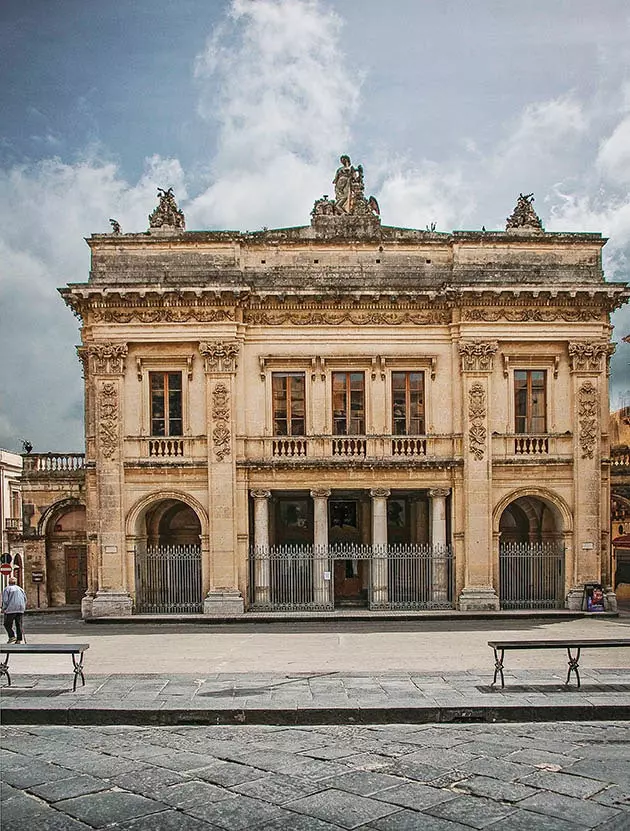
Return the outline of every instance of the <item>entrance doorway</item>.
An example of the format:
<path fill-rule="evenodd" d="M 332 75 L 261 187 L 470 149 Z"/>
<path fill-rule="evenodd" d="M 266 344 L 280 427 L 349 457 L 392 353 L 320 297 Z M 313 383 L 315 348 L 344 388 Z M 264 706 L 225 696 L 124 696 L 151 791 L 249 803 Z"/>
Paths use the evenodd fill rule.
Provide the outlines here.
<path fill-rule="evenodd" d="M 66 605 L 79 605 L 87 589 L 87 545 L 66 545 L 64 548 L 65 554 L 66 592 Z"/>
<path fill-rule="evenodd" d="M 364 528 L 369 526 L 369 503 L 357 498 L 349 499 L 332 497 L 329 501 L 329 546 L 334 562 L 334 607 L 366 607 L 368 603 L 368 590 L 370 573 L 370 560 L 369 545 L 365 544 Z"/>

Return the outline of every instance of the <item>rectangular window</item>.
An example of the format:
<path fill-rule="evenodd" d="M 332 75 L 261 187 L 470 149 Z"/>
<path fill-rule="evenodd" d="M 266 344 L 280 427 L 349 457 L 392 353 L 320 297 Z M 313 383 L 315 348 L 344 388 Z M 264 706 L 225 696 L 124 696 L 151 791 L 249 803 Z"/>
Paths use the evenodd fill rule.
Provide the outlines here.
<path fill-rule="evenodd" d="M 149 372 L 151 418 L 151 436 L 183 436 L 182 406 L 182 372 Z"/>
<path fill-rule="evenodd" d="M 515 434 L 546 434 L 546 370 L 514 370 L 515 417 Z"/>
<path fill-rule="evenodd" d="M 365 409 L 364 372 L 332 372 L 332 381 L 333 435 L 365 435 Z"/>
<path fill-rule="evenodd" d="M 392 372 L 392 429 L 394 435 L 423 435 L 425 431 L 424 396 L 424 372 Z"/>
<path fill-rule="evenodd" d="M 274 436 L 305 436 L 305 373 L 280 373 L 272 373 L 273 414 Z"/>

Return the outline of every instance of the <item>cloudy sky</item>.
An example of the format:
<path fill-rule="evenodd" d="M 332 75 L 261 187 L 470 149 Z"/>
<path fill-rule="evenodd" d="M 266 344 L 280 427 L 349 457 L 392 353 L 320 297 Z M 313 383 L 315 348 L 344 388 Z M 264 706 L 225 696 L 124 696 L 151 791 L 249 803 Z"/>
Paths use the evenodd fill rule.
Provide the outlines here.
<path fill-rule="evenodd" d="M 626 0 L 431 0 L 132 0 L 1 0 L 0 17 L 0 447 L 17 450 L 25 437 L 39 450 L 82 450 L 82 383 L 74 346 L 79 342 L 78 323 L 56 293 L 56 287 L 87 279 L 90 258 L 83 237 L 110 230 L 108 217 L 117 217 L 126 231 L 145 231 L 158 186 L 173 186 L 190 229 L 225 228 L 242 229 L 307 224 L 314 199 L 330 189 L 330 179 L 342 151 L 364 165 L 367 189 L 379 198 L 384 223 L 422 228 L 435 221 L 439 230 L 503 227 L 519 192 L 536 192 L 536 207 L 547 230 L 600 231 L 611 238 L 604 251 L 608 280 L 628 280 L 630 261 L 630 9 Z M 630 389 L 630 346 L 619 344 L 613 361 L 612 404 Z M 614 314 L 616 342 L 630 332 L 630 309 Z"/>

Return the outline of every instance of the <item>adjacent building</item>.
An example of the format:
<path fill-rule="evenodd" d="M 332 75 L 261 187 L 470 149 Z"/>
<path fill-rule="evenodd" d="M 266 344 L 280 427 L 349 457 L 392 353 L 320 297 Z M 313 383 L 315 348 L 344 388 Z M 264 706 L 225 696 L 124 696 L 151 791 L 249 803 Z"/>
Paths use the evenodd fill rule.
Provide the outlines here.
<path fill-rule="evenodd" d="M 91 235 L 91 268 L 88 280 L 59 290 L 83 324 L 80 355 L 85 379 L 86 440 L 84 501 L 87 550 L 84 616 L 187 612 L 223 616 L 250 610 L 329 610 L 350 605 L 374 610 L 440 608 L 465 610 L 581 607 L 587 582 L 611 586 L 608 406 L 609 314 L 628 299 L 627 285 L 604 281 L 600 233 L 545 233 L 530 196 L 521 195 L 504 231 L 439 232 L 383 226 L 374 197 L 365 197 L 362 168 L 343 156 L 334 180 L 335 196 L 316 200 L 309 225 L 256 232 L 188 231 L 171 189 L 161 191 L 146 232 Z"/>

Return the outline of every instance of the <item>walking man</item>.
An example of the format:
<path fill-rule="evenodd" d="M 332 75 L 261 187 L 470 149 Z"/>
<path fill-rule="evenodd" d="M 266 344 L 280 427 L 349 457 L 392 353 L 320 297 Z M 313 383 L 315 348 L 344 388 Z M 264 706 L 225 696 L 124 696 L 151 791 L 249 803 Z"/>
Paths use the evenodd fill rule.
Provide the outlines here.
<path fill-rule="evenodd" d="M 11 576 L 8 581 L 8 584 L 2 593 L 1 610 L 4 614 L 4 626 L 9 637 L 7 643 L 23 643 L 23 617 L 26 607 L 26 595 L 23 589 L 18 585 L 15 577 Z M 15 626 L 15 636 L 14 633 L 14 624 Z"/>

